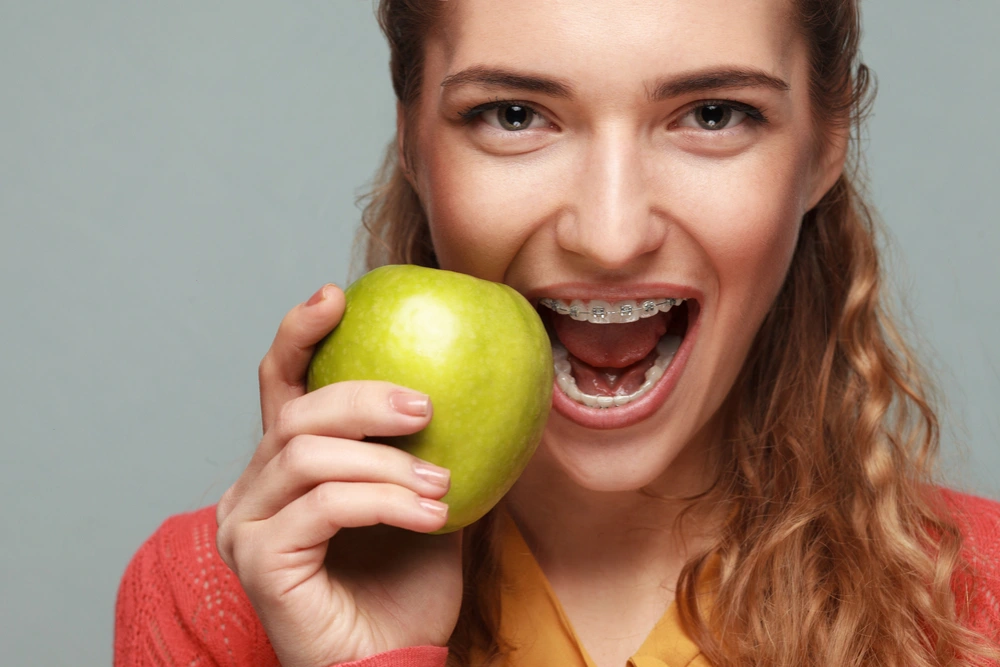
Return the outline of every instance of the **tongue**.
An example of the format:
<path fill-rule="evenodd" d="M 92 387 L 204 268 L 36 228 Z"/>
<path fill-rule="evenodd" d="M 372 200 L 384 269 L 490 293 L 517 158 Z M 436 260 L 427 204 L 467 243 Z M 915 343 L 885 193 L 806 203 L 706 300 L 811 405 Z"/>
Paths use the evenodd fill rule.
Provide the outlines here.
<path fill-rule="evenodd" d="M 553 325 L 557 336 L 568 352 L 574 378 L 579 389 L 587 394 L 610 396 L 633 393 L 644 383 L 646 371 L 654 364 L 656 358 L 655 347 L 668 328 L 670 313 L 659 313 L 654 316 L 626 324 L 595 324 L 577 321 L 567 316 L 555 315 Z"/>
<path fill-rule="evenodd" d="M 667 331 L 669 313 L 659 313 L 654 316 L 626 324 L 596 324 L 574 320 L 568 316 L 558 315 L 553 317 L 553 325 L 557 336 L 569 353 L 592 367 L 622 369 L 646 358 L 654 349 L 659 340 Z"/>

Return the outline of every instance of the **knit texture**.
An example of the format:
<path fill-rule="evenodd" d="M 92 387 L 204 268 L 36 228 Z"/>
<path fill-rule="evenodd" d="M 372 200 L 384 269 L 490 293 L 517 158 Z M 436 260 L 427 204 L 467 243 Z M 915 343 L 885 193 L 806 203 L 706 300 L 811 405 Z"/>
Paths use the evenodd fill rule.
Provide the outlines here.
<path fill-rule="evenodd" d="M 1000 503 L 951 491 L 944 491 L 943 496 L 946 505 L 951 511 L 963 535 L 963 556 L 969 569 L 955 573 L 953 584 L 958 610 L 966 615 L 968 627 L 1000 644 Z"/>
<path fill-rule="evenodd" d="M 134 555 L 123 576 L 118 593 L 115 616 L 114 667 L 281 667 L 260 622 L 237 577 L 220 558 L 215 541 L 217 527 L 215 505 L 168 518 Z M 401 649 L 345 664 L 341 667 L 445 667 L 447 648 L 427 646 Z"/>
<path fill-rule="evenodd" d="M 116 667 L 176 666 L 191 667 L 275 667 L 280 666 L 262 626 L 237 578 L 222 561 L 215 547 L 217 526 L 214 505 L 167 519 L 134 555 L 123 576 L 116 603 L 114 658 Z M 970 627 L 996 640 L 1000 637 L 1000 503 L 950 491 L 944 491 L 945 502 L 952 510 L 965 537 L 966 555 L 971 570 L 956 574 L 955 585 L 959 606 L 968 606 Z M 426 646 L 391 651 L 348 664 L 352 667 L 445 667 L 447 648 Z"/>

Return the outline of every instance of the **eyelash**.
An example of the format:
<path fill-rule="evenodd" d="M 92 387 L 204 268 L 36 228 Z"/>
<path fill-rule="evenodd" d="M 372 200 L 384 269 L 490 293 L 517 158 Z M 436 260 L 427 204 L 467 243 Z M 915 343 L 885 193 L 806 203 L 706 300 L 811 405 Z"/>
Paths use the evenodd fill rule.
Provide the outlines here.
<path fill-rule="evenodd" d="M 762 110 L 750 105 L 730 100 L 705 100 L 699 102 L 694 106 L 689 109 L 685 116 L 696 110 L 710 106 L 716 106 L 727 107 L 733 110 L 745 113 L 750 120 L 759 125 L 764 125 L 770 122 Z"/>
<path fill-rule="evenodd" d="M 770 122 L 767 116 L 758 108 L 742 103 L 730 100 L 704 100 L 689 109 L 685 116 L 698 109 L 710 106 L 723 106 L 746 114 L 749 119 L 759 125 L 764 125 Z M 463 123 L 468 124 L 472 122 L 479 116 L 488 111 L 509 106 L 521 106 L 529 109 L 534 113 L 538 113 L 531 104 L 517 100 L 504 100 L 499 98 L 489 102 L 470 107 L 458 113 Z"/>
<path fill-rule="evenodd" d="M 508 106 L 521 106 L 529 109 L 534 113 L 538 113 L 532 105 L 516 100 L 504 100 L 498 98 L 489 102 L 473 106 L 463 111 L 459 112 L 459 116 L 465 124 L 470 123 L 482 114 L 488 111 Z"/>

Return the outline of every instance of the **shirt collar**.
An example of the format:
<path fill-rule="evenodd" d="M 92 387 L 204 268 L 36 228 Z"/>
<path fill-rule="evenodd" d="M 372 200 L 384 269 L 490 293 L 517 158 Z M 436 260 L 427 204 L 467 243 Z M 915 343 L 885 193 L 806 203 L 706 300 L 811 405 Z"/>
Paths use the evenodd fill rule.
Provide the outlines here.
<path fill-rule="evenodd" d="M 501 550 L 500 555 L 501 587 L 501 634 L 514 651 L 510 664 L 527 667 L 554 665 L 565 667 L 596 667 L 574 631 L 549 583 L 509 513 L 501 507 L 499 511 Z M 666 612 L 630 660 L 629 667 L 710 667 L 693 641 L 683 632 L 675 603 L 671 603 Z"/>

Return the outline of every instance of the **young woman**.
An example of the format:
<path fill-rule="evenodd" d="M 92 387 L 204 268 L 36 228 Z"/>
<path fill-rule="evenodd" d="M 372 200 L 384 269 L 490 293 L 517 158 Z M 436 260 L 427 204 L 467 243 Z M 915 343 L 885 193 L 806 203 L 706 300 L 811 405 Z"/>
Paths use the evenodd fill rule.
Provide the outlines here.
<path fill-rule="evenodd" d="M 938 426 L 919 371 L 884 310 L 874 224 L 856 172 L 855 137 L 870 102 L 868 70 L 858 61 L 859 23 L 856 0 L 588 0 L 584 1 L 382 0 L 379 15 L 391 48 L 393 84 L 398 98 L 398 135 L 365 213 L 369 267 L 388 262 L 435 266 L 510 284 L 537 305 L 572 372 L 557 383 L 551 416 L 536 457 L 503 502 L 476 525 L 447 536 L 424 535 L 445 523 L 448 472 L 365 438 L 416 432 L 433 418 L 428 397 L 384 382 L 340 383 L 305 395 L 304 376 L 313 346 L 337 324 L 344 307 L 343 292 L 331 285 L 288 313 L 259 369 L 264 437 L 246 471 L 214 507 L 171 519 L 139 551 L 121 583 L 116 650 L 118 664 L 417 665 L 768 666 L 993 664 L 1000 613 L 996 604 L 999 506 L 933 485 Z M 621 313 L 652 301 L 658 314 L 618 324 L 595 324 L 599 307 Z M 662 357 L 667 371 L 644 388 L 647 371 Z M 591 407 L 599 396 L 628 396 L 613 407 Z"/>

